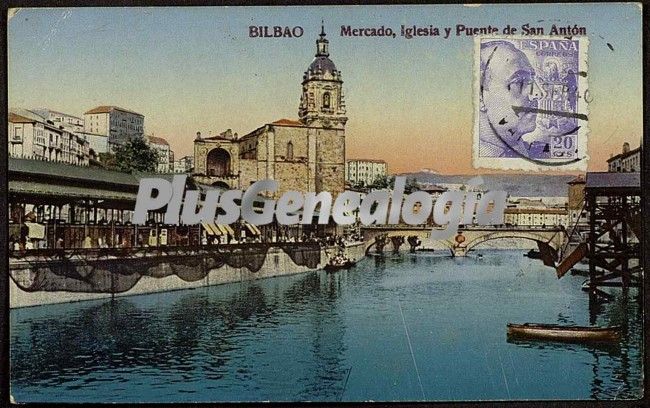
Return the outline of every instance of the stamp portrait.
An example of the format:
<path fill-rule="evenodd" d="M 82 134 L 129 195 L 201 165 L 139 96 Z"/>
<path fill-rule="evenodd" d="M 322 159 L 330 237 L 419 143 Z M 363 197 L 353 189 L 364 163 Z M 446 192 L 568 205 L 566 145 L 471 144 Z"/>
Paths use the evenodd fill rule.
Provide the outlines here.
<path fill-rule="evenodd" d="M 560 168 L 564 170 L 585 170 L 587 163 L 588 106 L 589 95 L 587 84 L 587 57 L 588 39 L 580 37 L 553 37 L 549 36 L 531 37 L 490 37 L 478 36 L 475 41 L 474 90 L 474 136 L 473 163 L 476 168 L 487 168 L 533 170 Z"/>

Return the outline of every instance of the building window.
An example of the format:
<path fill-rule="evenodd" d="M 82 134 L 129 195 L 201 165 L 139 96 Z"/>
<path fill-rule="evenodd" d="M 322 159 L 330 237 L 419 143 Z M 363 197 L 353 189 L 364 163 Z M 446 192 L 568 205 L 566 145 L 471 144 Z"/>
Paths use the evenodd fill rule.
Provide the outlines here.
<path fill-rule="evenodd" d="M 287 145 L 286 155 L 286 159 L 289 160 L 293 160 L 294 156 L 293 145 L 291 141 L 289 141 Z"/>
<path fill-rule="evenodd" d="M 330 108 L 330 94 L 329 92 L 325 92 L 323 95 L 323 108 L 328 109 Z"/>

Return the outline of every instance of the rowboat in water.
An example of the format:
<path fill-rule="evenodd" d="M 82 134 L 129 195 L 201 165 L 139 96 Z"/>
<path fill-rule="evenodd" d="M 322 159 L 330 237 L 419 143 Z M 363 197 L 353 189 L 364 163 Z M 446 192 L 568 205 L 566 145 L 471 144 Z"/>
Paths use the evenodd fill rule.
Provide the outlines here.
<path fill-rule="evenodd" d="M 542 252 L 532 249 L 523 255 L 524 256 L 533 259 L 541 259 L 541 253 Z"/>
<path fill-rule="evenodd" d="M 338 271 L 344 269 L 349 269 L 355 265 L 356 263 L 352 261 L 349 260 L 341 263 L 329 263 L 325 265 L 324 270 L 329 273 L 337 272 Z"/>
<path fill-rule="evenodd" d="M 508 337 L 558 341 L 581 342 L 612 342 L 620 340 L 621 335 L 620 326 L 602 327 L 576 326 L 566 326 L 551 324 L 538 324 L 534 323 L 516 324 L 508 323 L 507 326 Z"/>

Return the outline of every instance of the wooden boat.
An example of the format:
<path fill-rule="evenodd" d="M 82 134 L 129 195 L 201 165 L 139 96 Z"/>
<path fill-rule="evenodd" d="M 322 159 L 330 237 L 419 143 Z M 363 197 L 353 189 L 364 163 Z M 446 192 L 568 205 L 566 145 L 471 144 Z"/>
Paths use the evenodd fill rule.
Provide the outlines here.
<path fill-rule="evenodd" d="M 541 259 L 541 252 L 533 249 L 532 249 L 523 255 L 525 256 L 532 259 Z"/>
<path fill-rule="evenodd" d="M 339 264 L 328 263 L 324 268 L 325 272 L 331 273 L 336 272 L 343 269 L 349 269 L 355 265 L 355 262 L 351 261 L 347 261 L 347 262 Z"/>
<path fill-rule="evenodd" d="M 520 338 L 545 340 L 579 342 L 612 342 L 620 340 L 621 333 L 620 326 L 602 327 L 576 326 L 566 326 L 551 324 L 538 324 L 534 323 L 516 324 L 508 323 L 507 328 L 508 336 Z"/>

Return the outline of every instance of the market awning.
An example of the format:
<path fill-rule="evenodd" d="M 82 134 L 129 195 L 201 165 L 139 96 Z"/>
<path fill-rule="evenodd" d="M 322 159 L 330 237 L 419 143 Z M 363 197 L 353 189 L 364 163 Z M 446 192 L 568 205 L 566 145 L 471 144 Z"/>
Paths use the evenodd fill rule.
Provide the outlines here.
<path fill-rule="evenodd" d="M 228 231 L 222 226 L 224 225 L 216 224 L 212 224 L 215 229 L 219 231 L 219 235 L 227 235 L 228 233 Z"/>
<path fill-rule="evenodd" d="M 249 232 L 253 235 L 261 235 L 261 231 L 254 225 L 247 222 L 244 222 L 244 225 Z"/>
<path fill-rule="evenodd" d="M 233 229 L 230 227 L 231 226 L 226 224 L 221 226 L 226 230 L 227 234 L 229 234 L 233 237 L 235 237 L 235 233 Z"/>
<path fill-rule="evenodd" d="M 207 234 L 208 235 L 214 236 L 218 236 L 222 234 L 221 230 L 214 224 L 210 223 L 201 223 Z"/>

